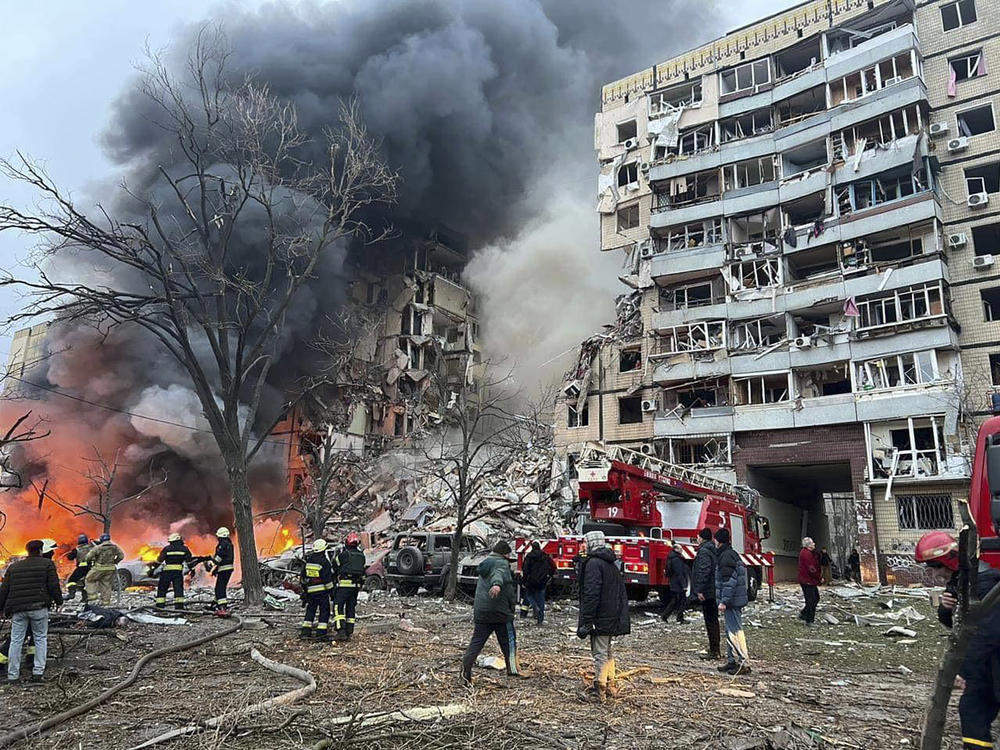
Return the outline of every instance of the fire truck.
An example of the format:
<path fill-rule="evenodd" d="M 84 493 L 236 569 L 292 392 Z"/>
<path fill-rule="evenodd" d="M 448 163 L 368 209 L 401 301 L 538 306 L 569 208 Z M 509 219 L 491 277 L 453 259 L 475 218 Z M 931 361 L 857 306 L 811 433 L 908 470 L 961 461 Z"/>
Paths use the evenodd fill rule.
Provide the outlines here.
<path fill-rule="evenodd" d="M 1000 416 L 993 416 L 985 421 L 978 432 L 976 450 L 973 460 L 972 476 L 969 500 L 969 510 L 975 522 L 980 542 L 980 558 L 994 568 L 1000 569 L 1000 504 Z M 1000 411 L 1000 400 L 994 399 L 994 414 Z"/>
<path fill-rule="evenodd" d="M 667 589 L 667 558 L 670 551 L 669 540 L 686 561 L 692 561 L 696 555 L 699 531 L 706 527 L 714 531 L 724 526 L 731 531 L 733 546 L 747 567 L 749 598 L 755 599 L 765 579 L 772 592 L 774 581 L 774 558 L 772 553 L 762 551 L 761 542 L 770 536 L 769 521 L 758 513 L 759 493 L 748 487 L 733 485 L 687 467 L 668 463 L 651 456 L 624 448 L 589 444 L 581 454 L 578 463 L 579 501 L 588 505 L 590 520 L 583 525 L 583 532 L 599 529 L 605 532 L 609 544 L 621 562 L 630 598 L 642 602 L 652 590 L 663 597 Z M 583 536 L 564 536 L 556 539 L 538 540 L 545 552 L 552 556 L 557 568 L 556 581 L 571 585 L 575 580 L 574 558 L 579 554 Z M 519 571 L 532 539 L 517 539 L 515 548 Z"/>

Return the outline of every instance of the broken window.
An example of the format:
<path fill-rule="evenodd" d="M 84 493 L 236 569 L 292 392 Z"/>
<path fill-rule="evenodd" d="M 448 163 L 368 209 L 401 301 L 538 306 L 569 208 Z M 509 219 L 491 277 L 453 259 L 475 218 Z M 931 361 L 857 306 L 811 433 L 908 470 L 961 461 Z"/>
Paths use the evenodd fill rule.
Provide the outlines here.
<path fill-rule="evenodd" d="M 663 337 L 664 353 L 671 353 L 709 351 L 726 347 L 726 321 L 701 321 L 671 328 Z"/>
<path fill-rule="evenodd" d="M 1000 386 L 1000 354 L 993 353 L 995 354 L 989 354 L 989 364 L 991 376 L 991 382 L 993 386 Z"/>
<path fill-rule="evenodd" d="M 993 163 L 964 169 L 965 178 L 969 195 L 984 193 L 995 193 L 1000 192 L 1000 163 Z"/>
<path fill-rule="evenodd" d="M 830 105 L 836 106 L 843 102 L 856 100 L 883 88 L 900 82 L 913 76 L 914 72 L 913 62 L 910 52 L 906 52 L 872 66 L 845 76 L 839 80 L 830 82 Z"/>
<path fill-rule="evenodd" d="M 667 443 L 666 458 L 671 463 L 683 465 L 726 465 L 731 464 L 731 437 L 727 435 L 710 435 L 706 436 L 675 438 L 668 438 Z"/>
<path fill-rule="evenodd" d="M 789 376 L 787 372 L 778 374 L 758 375 L 750 377 L 733 379 L 733 388 L 736 405 L 758 405 L 784 402 L 789 401 Z"/>
<path fill-rule="evenodd" d="M 713 288 L 712 279 L 698 282 L 685 284 L 662 289 L 660 295 L 661 302 L 665 303 L 666 309 L 688 309 L 712 304 L 723 301 L 724 297 L 721 293 L 717 294 Z"/>
<path fill-rule="evenodd" d="M 1000 321 L 1000 287 L 985 288 L 980 290 L 984 311 L 984 320 L 988 322 L 993 322 Z"/>
<path fill-rule="evenodd" d="M 657 208 L 661 210 L 711 200 L 717 200 L 720 196 L 719 170 L 711 170 L 668 180 L 665 189 L 658 190 L 656 194 Z"/>
<path fill-rule="evenodd" d="M 772 113 L 771 108 L 764 108 L 742 115 L 720 121 L 721 140 L 723 143 L 770 132 L 774 129 Z"/>
<path fill-rule="evenodd" d="M 817 64 L 821 58 L 821 43 L 820 36 L 816 35 L 807 41 L 783 50 L 775 55 L 776 80 L 791 77 Z"/>
<path fill-rule="evenodd" d="M 744 64 L 721 73 L 721 90 L 723 94 L 745 91 L 769 82 L 771 78 L 769 60 L 766 58 Z"/>
<path fill-rule="evenodd" d="M 897 28 L 899 22 L 911 23 L 912 19 L 902 14 L 898 20 L 879 23 L 866 27 L 864 17 L 856 19 L 850 28 L 846 27 L 832 30 L 828 33 L 828 47 L 830 56 L 849 50 L 875 37 Z M 904 14 L 910 12 L 904 10 Z"/>
<path fill-rule="evenodd" d="M 812 398 L 851 393 L 851 384 L 848 363 L 843 362 L 810 368 L 793 370 L 793 376 L 797 398 Z"/>
<path fill-rule="evenodd" d="M 883 357 L 856 363 L 856 391 L 865 391 L 898 388 L 935 382 L 939 377 L 937 353 L 932 350 Z"/>
<path fill-rule="evenodd" d="M 686 409 L 711 408 L 728 405 L 730 401 L 730 389 L 727 381 L 720 378 L 692 382 L 683 386 L 672 389 L 664 389 L 668 405 L 672 404 L 672 408 L 680 407 Z"/>
<path fill-rule="evenodd" d="M 699 79 L 676 86 L 663 91 L 656 92 L 649 94 L 649 115 L 654 116 L 659 116 L 681 107 L 695 107 L 700 105 L 702 101 L 702 83 L 700 77 Z"/>
<path fill-rule="evenodd" d="M 900 139 L 919 133 L 922 120 L 916 104 L 855 125 L 838 133 L 834 140 L 835 158 L 842 160 L 857 156 L 859 152 L 872 151 Z"/>
<path fill-rule="evenodd" d="M 828 215 L 824 191 L 812 194 L 788 203 L 783 206 L 786 227 L 816 226 L 819 221 Z"/>
<path fill-rule="evenodd" d="M 724 185 L 724 190 L 728 191 L 747 187 L 777 180 L 777 157 L 772 155 L 727 165 L 723 167 Z"/>
<path fill-rule="evenodd" d="M 758 252 L 765 252 L 769 249 L 776 249 L 777 238 L 780 231 L 780 217 L 777 208 L 734 217 L 728 219 L 728 236 L 730 244 L 735 248 L 746 247 L 747 251 Z"/>
<path fill-rule="evenodd" d="M 837 253 L 835 246 L 829 245 L 802 251 L 787 256 L 788 272 L 790 280 L 800 281 L 821 279 L 825 277 L 839 276 L 840 270 Z"/>
<path fill-rule="evenodd" d="M 752 260 L 736 263 L 722 269 L 722 273 L 727 282 L 731 293 L 749 289 L 757 289 L 775 286 L 783 284 L 781 259 L 777 257 L 771 257 Z"/>
<path fill-rule="evenodd" d="M 946 471 L 946 459 L 943 429 L 944 418 L 940 416 L 916 417 L 892 422 L 866 423 L 871 450 L 871 466 L 872 476 L 880 478 L 897 477 L 927 477 L 940 475 Z"/>
<path fill-rule="evenodd" d="M 959 134 L 963 136 L 973 136 L 995 131 L 995 126 L 994 114 L 992 104 L 987 104 L 957 113 L 956 117 Z"/>
<path fill-rule="evenodd" d="M 641 397 L 627 397 L 618 399 L 619 411 L 619 424 L 637 424 L 643 422 L 642 401 Z"/>
<path fill-rule="evenodd" d="M 952 497 L 949 493 L 935 495 L 902 495 L 896 497 L 897 513 L 900 530 L 936 530 L 941 529 L 954 530 L 954 518 Z"/>
<path fill-rule="evenodd" d="M 977 226 L 971 229 L 975 256 L 1000 254 L 1000 223 L 995 223 Z"/>
<path fill-rule="evenodd" d="M 735 351 L 752 351 L 764 348 L 776 344 L 787 336 L 784 324 L 784 316 L 746 321 L 734 321 L 730 323 L 730 334 L 729 349 Z"/>
<path fill-rule="evenodd" d="M 825 140 L 819 140 L 796 148 L 781 155 L 781 176 L 786 179 L 825 166 L 828 162 L 827 149 Z"/>
<path fill-rule="evenodd" d="M 894 173 L 884 173 L 874 178 L 859 181 L 835 188 L 838 209 L 841 216 L 845 216 L 857 211 L 861 211 L 915 194 L 926 189 L 920 173 L 914 174 L 909 167 L 904 171 L 898 171 Z"/>
<path fill-rule="evenodd" d="M 666 229 L 664 234 L 657 240 L 657 252 L 674 251 L 722 243 L 722 218 L 716 218 L 691 224 L 675 226 Z"/>
<path fill-rule="evenodd" d="M 941 6 L 940 10 L 942 20 L 943 32 L 951 31 L 974 22 L 977 20 L 977 16 L 975 0 L 960 0 Z"/>
<path fill-rule="evenodd" d="M 631 162 L 620 167 L 618 171 L 618 187 L 624 187 L 638 183 L 638 162 Z"/>
<path fill-rule="evenodd" d="M 619 372 L 623 373 L 636 371 L 642 368 L 642 354 L 640 348 L 620 349 L 619 358 Z"/>
<path fill-rule="evenodd" d="M 617 212 L 617 227 L 618 231 L 624 231 L 638 227 L 640 222 L 640 213 L 638 203 L 624 208 L 619 208 Z"/>
<path fill-rule="evenodd" d="M 821 85 L 779 102 L 775 105 L 776 121 L 779 128 L 799 122 L 826 110 L 827 106 L 826 102 L 825 87 Z"/>
<path fill-rule="evenodd" d="M 981 49 L 977 51 L 949 59 L 949 64 L 955 81 L 958 82 L 978 77 L 985 76 L 987 73 L 985 56 L 983 54 Z"/>
<path fill-rule="evenodd" d="M 944 315 L 943 295 L 940 282 L 902 289 L 882 297 L 863 299 L 856 303 L 859 311 L 858 330 L 886 326 Z"/>
<path fill-rule="evenodd" d="M 585 404 L 582 411 L 572 404 L 567 404 L 567 426 L 570 428 L 584 427 L 589 425 L 589 404 Z"/>
<path fill-rule="evenodd" d="M 617 137 L 618 143 L 623 143 L 628 140 L 637 138 L 637 123 L 635 119 L 617 124 Z"/>

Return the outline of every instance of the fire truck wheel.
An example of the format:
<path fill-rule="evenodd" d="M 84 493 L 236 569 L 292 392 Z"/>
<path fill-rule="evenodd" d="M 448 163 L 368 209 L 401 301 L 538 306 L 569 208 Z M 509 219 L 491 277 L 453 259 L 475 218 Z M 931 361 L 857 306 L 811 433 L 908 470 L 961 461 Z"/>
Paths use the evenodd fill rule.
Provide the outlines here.
<path fill-rule="evenodd" d="M 648 587 L 642 586 L 627 586 L 627 593 L 630 601 L 643 602 L 647 600 L 649 595 L 649 591 Z"/>

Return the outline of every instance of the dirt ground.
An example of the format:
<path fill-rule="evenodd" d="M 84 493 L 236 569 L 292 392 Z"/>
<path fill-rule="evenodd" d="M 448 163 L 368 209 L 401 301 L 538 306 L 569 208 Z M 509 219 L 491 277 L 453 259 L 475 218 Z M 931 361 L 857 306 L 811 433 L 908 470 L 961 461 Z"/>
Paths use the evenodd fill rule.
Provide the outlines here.
<path fill-rule="evenodd" d="M 267 671 L 248 657 L 252 646 L 272 660 L 310 671 L 317 681 L 317 692 L 292 705 L 222 723 L 219 727 L 158 745 L 185 748 L 314 748 L 326 739 L 337 748 L 685 748 L 732 750 L 775 747 L 916 748 L 923 706 L 946 638 L 925 596 L 883 595 L 842 598 L 825 589 L 819 611 L 841 621 L 807 628 L 796 616 L 802 601 L 796 587 L 780 586 L 772 604 L 765 599 L 749 606 L 744 614 L 754 673 L 746 677 L 730 678 L 696 657 L 705 645 L 700 615 L 683 624 L 661 622 L 655 603 L 633 605 L 631 634 L 614 643 L 618 673 L 636 672 L 620 681 L 619 696 L 600 705 L 579 697 L 590 662 L 588 645 L 575 636 L 576 609 L 571 599 L 552 601 L 543 626 L 517 620 L 522 680 L 488 668 L 476 669 L 473 689 L 458 684 L 459 658 L 470 634 L 471 606 L 428 597 L 403 598 L 380 592 L 359 607 L 363 632 L 347 645 L 304 643 L 295 638 L 301 610 L 296 600 L 283 612 L 245 612 L 247 628 L 197 648 L 151 661 L 133 685 L 107 703 L 44 734 L 12 745 L 42 750 L 133 747 L 157 734 L 238 709 L 302 686 L 297 680 Z M 8 689 L 1 695 L 0 734 L 81 703 L 123 678 L 144 653 L 226 627 L 226 620 L 197 615 L 185 626 L 137 625 L 116 629 L 113 636 L 53 636 L 47 683 Z M 909 625 L 916 637 L 882 636 L 887 625 L 857 626 L 852 615 L 893 613 L 910 606 L 927 619 Z M 401 721 L 362 725 L 360 715 L 450 705 L 457 714 L 429 722 Z M 148 594 L 127 594 L 128 606 L 143 604 Z M 794 727 L 796 739 L 782 739 L 773 732 Z M 483 653 L 500 654 L 495 642 Z"/>

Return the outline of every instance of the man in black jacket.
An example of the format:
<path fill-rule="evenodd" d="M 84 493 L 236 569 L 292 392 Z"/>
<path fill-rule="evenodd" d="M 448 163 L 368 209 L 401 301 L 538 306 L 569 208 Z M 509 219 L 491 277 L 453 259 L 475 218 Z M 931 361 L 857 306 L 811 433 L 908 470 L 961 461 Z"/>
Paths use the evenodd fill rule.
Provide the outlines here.
<path fill-rule="evenodd" d="M 717 551 L 710 529 L 704 528 L 698 533 L 701 542 L 693 564 L 691 594 L 693 599 L 697 599 L 702 611 L 709 643 L 708 653 L 700 658 L 708 660 L 716 660 L 721 658 L 720 641 L 720 628 L 716 598 L 716 585 Z"/>
<path fill-rule="evenodd" d="M 668 622 L 671 616 L 676 615 L 677 623 L 685 623 L 684 614 L 687 605 L 689 577 L 687 565 L 676 548 L 671 543 L 671 550 L 667 559 L 667 571 L 669 578 L 669 584 L 668 589 L 670 597 L 667 601 L 665 608 L 661 615 L 664 622 Z"/>
<path fill-rule="evenodd" d="M 539 625 L 543 623 L 546 599 L 546 587 L 556 571 L 556 567 L 552 558 L 542 550 L 539 542 L 535 541 L 531 545 L 531 551 L 525 556 L 522 572 L 522 580 L 524 588 L 524 601 L 522 605 L 522 617 L 526 617 L 528 606 L 534 610 L 536 620 Z"/>
<path fill-rule="evenodd" d="M 28 558 L 11 564 L 0 586 L 0 611 L 12 621 L 11 640 L 7 670 L 7 684 L 15 684 L 19 678 L 23 646 L 29 627 L 34 640 L 35 650 L 32 672 L 32 681 L 42 681 L 46 663 L 49 608 L 53 605 L 61 605 L 63 601 L 58 574 L 52 560 L 42 557 L 42 540 L 31 540 L 26 547 Z"/>
<path fill-rule="evenodd" d="M 609 674 L 613 672 L 614 662 L 611 653 L 611 637 L 630 633 L 628 598 L 624 579 L 613 551 L 607 547 L 604 533 L 599 530 L 586 533 L 587 556 L 583 564 L 580 586 L 580 603 L 577 635 L 581 638 L 590 638 L 595 670 L 595 679 L 590 696 L 602 698 L 606 693 Z"/>

